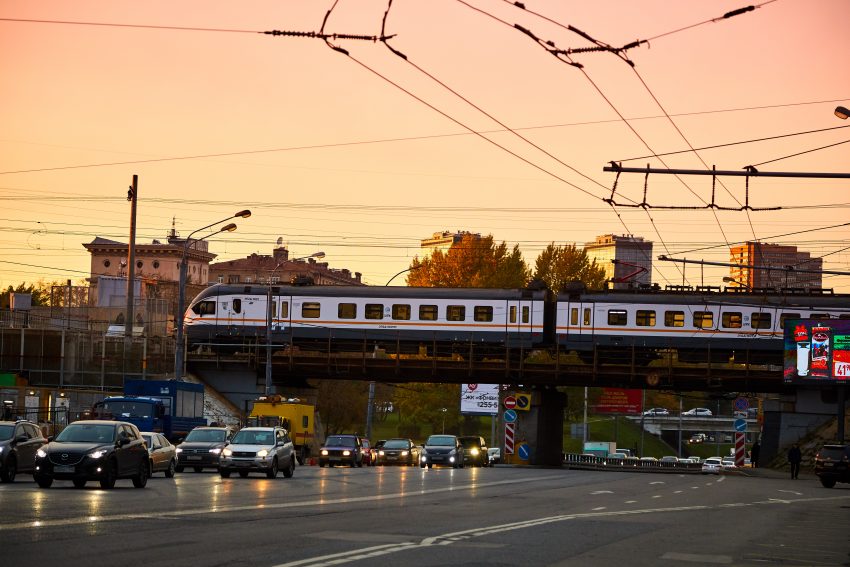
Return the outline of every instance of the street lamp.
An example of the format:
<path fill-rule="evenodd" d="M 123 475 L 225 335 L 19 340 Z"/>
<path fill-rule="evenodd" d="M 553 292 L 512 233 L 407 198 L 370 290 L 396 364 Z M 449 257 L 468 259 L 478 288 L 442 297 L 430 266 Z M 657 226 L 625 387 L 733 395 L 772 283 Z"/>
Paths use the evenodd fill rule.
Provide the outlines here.
<path fill-rule="evenodd" d="M 442 432 L 444 435 L 445 431 L 445 422 L 447 410 L 447 408 L 441 408 L 441 411 L 443 415 L 442 422 Z"/>
<path fill-rule="evenodd" d="M 837 117 L 842 119 L 846 119 L 850 116 L 850 112 L 847 108 L 842 106 L 839 106 L 835 108 L 834 113 Z"/>
<path fill-rule="evenodd" d="M 725 283 L 732 283 L 736 284 L 741 287 L 748 289 L 750 289 L 750 287 L 747 283 L 729 276 L 724 276 L 722 280 Z"/>
<path fill-rule="evenodd" d="M 323 258 L 326 254 L 321 251 L 309 255 L 278 263 L 269 273 L 267 285 L 266 334 L 266 355 L 265 378 L 265 384 L 264 391 L 266 396 L 271 395 L 272 385 L 272 328 L 274 312 L 277 306 L 273 309 L 272 298 L 272 277 L 277 270 L 288 261 L 293 262 L 309 258 Z"/>
<path fill-rule="evenodd" d="M 242 210 L 231 216 L 191 232 L 184 243 L 179 269 L 178 286 L 178 302 L 175 320 L 177 327 L 174 371 L 175 379 L 181 379 L 184 360 L 183 320 L 185 305 L 184 301 L 187 273 L 187 266 L 186 257 L 189 246 L 192 241 L 192 235 L 234 218 L 247 218 L 251 216 L 251 210 Z M 238 226 L 234 223 L 230 223 L 194 242 L 198 242 L 222 232 L 234 232 Z"/>

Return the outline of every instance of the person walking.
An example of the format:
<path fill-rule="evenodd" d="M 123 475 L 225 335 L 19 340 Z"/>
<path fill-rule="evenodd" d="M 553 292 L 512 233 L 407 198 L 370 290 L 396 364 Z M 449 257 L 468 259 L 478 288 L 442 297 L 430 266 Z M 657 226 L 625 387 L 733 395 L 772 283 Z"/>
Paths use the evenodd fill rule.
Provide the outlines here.
<path fill-rule="evenodd" d="M 790 464 L 791 468 L 791 479 L 798 479 L 799 472 L 802 459 L 801 451 L 797 443 L 794 443 L 792 447 L 788 452 L 787 458 Z"/>
<path fill-rule="evenodd" d="M 757 439 L 752 446 L 750 451 L 751 467 L 756 468 L 758 467 L 758 461 L 760 450 L 760 444 Z"/>

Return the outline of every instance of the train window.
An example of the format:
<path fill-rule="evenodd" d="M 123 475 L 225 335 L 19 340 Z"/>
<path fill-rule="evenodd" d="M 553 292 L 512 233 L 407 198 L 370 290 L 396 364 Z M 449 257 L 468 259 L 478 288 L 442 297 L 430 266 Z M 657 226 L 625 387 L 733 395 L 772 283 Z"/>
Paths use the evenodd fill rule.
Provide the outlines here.
<path fill-rule="evenodd" d="M 195 314 L 200 316 L 207 315 L 214 315 L 216 311 L 216 305 L 214 301 L 202 301 L 193 306 L 192 310 Z"/>
<path fill-rule="evenodd" d="M 795 313 L 785 312 L 780 314 L 779 321 L 779 325 L 781 329 L 784 329 L 786 320 L 791 319 L 801 319 L 801 313 Z"/>
<path fill-rule="evenodd" d="M 656 312 L 653 310 L 637 310 L 636 317 L 636 326 L 648 326 L 653 327 L 656 323 Z"/>
<path fill-rule="evenodd" d="M 446 312 L 446 319 L 449 321 L 465 321 L 465 306 L 459 305 L 448 305 Z"/>
<path fill-rule="evenodd" d="M 809 318 L 814 319 L 828 319 L 831 317 L 830 314 L 826 313 L 814 313 L 809 316 Z"/>
<path fill-rule="evenodd" d="M 286 319 L 284 318 L 288 318 L 288 305 L 289 307 L 288 301 L 285 301 L 281 302 L 281 310 L 280 317 Z"/>
<path fill-rule="evenodd" d="M 727 328 L 741 328 L 743 319 L 741 312 L 724 312 L 722 315 L 722 327 Z"/>
<path fill-rule="evenodd" d="M 772 318 L 771 313 L 753 313 L 751 317 L 751 324 L 752 328 L 757 329 L 770 329 L 772 326 Z"/>
<path fill-rule="evenodd" d="M 587 326 L 591 324 L 591 310 L 590 308 L 586 308 L 584 309 L 583 318 L 583 323 L 586 327 Z"/>
<path fill-rule="evenodd" d="M 608 310 L 608 325 L 627 325 L 627 312 L 624 310 Z"/>
<path fill-rule="evenodd" d="M 321 310 L 321 304 L 318 302 L 304 302 L 302 305 L 302 318 L 319 318 Z"/>
<path fill-rule="evenodd" d="M 241 312 L 241 299 L 235 297 L 232 301 L 232 311 L 237 314 Z"/>
<path fill-rule="evenodd" d="M 474 306 L 474 321 L 484 322 L 493 321 L 493 310 L 492 306 Z"/>
<path fill-rule="evenodd" d="M 578 324 L 578 318 L 579 312 L 578 308 L 571 308 L 570 313 L 570 325 L 577 326 Z"/>
<path fill-rule="evenodd" d="M 697 328 L 711 328 L 713 325 L 713 313 L 704 311 L 697 311 L 693 313 L 693 326 Z"/>
<path fill-rule="evenodd" d="M 530 308 L 527 306 L 523 306 L 522 309 L 522 323 L 524 324 L 528 324 L 530 319 Z"/>
<path fill-rule="evenodd" d="M 424 320 L 433 321 L 437 320 L 438 316 L 438 309 L 436 305 L 419 305 L 419 320 Z"/>
<path fill-rule="evenodd" d="M 366 319 L 383 319 L 383 314 L 384 308 L 383 304 L 366 304 L 365 307 L 364 314 Z"/>
<path fill-rule="evenodd" d="M 338 306 L 338 319 L 352 319 L 356 318 L 357 314 L 357 308 L 356 304 L 352 303 L 340 303 Z"/>
<path fill-rule="evenodd" d="M 684 311 L 665 311 L 665 327 L 684 327 Z"/>
<path fill-rule="evenodd" d="M 510 306 L 509 311 L 509 322 L 512 323 L 516 323 L 517 319 L 517 311 L 516 306 Z"/>
<path fill-rule="evenodd" d="M 408 304 L 393 304 L 392 307 L 392 319 L 397 320 L 409 320 L 411 317 L 411 306 Z"/>

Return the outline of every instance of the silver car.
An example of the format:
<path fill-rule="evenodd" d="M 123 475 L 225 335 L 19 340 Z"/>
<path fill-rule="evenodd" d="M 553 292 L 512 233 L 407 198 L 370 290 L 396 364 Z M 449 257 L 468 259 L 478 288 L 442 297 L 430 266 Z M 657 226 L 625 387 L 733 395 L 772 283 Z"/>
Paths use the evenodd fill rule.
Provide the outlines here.
<path fill-rule="evenodd" d="M 219 471 L 222 478 L 229 478 L 232 472 L 238 472 L 239 476 L 243 478 L 247 477 L 250 472 L 264 472 L 268 478 L 275 478 L 280 469 L 287 479 L 293 476 L 296 458 L 294 446 L 286 429 L 278 427 L 250 427 L 242 429 L 234 435 L 230 444 L 222 450 L 219 465 Z"/>

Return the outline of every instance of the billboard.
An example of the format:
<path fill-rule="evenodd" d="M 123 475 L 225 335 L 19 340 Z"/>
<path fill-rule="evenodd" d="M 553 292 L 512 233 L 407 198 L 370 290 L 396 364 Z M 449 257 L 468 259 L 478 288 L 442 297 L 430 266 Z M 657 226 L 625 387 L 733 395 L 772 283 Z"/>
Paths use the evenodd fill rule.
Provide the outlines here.
<path fill-rule="evenodd" d="M 840 383 L 850 381 L 850 320 L 838 319 L 790 319 L 785 322 L 784 335 L 784 382 L 797 384 Z"/>
<path fill-rule="evenodd" d="M 462 414 L 480 414 L 493 415 L 498 413 L 499 407 L 499 384 L 461 384 L 461 405 L 460 410 Z"/>
<path fill-rule="evenodd" d="M 592 407 L 593 413 L 612 414 L 640 415 L 642 407 L 642 391 L 638 389 L 608 388 L 602 388 L 602 392 L 597 402 Z"/>

